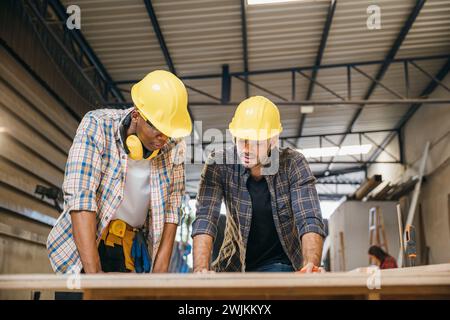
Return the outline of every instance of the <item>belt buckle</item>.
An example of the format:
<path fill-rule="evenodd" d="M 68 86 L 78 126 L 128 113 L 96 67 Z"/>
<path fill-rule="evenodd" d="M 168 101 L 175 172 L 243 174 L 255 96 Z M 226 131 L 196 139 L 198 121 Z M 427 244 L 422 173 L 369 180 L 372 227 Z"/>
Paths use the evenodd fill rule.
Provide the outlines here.
<path fill-rule="evenodd" d="M 126 224 L 124 221 L 120 220 L 114 220 L 111 224 L 110 229 L 110 233 L 111 233 L 121 238 L 123 238 L 125 234 L 126 228 Z"/>

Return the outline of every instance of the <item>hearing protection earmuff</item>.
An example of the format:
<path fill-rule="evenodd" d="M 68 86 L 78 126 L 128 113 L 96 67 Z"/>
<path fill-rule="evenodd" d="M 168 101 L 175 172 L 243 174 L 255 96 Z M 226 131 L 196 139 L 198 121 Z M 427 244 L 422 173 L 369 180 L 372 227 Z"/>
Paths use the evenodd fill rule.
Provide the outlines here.
<path fill-rule="evenodd" d="M 132 160 L 142 160 L 144 159 L 149 160 L 157 156 L 160 150 L 161 149 L 154 150 L 153 152 L 146 149 L 140 140 L 137 135 L 133 134 L 126 138 L 124 144 L 124 148 L 126 152 Z M 126 130 L 129 126 L 131 122 L 131 113 L 125 118 L 120 131 L 123 140 L 126 134 Z"/>
<path fill-rule="evenodd" d="M 129 136 L 128 136 L 125 143 L 127 148 L 128 148 L 128 154 L 131 159 L 136 160 L 141 160 L 145 159 L 149 160 L 153 158 L 158 154 L 160 150 L 158 149 L 152 152 L 151 151 L 145 150 L 145 155 L 144 152 L 144 148 L 141 141 L 140 140 L 137 136 L 138 135 L 131 135 Z"/>

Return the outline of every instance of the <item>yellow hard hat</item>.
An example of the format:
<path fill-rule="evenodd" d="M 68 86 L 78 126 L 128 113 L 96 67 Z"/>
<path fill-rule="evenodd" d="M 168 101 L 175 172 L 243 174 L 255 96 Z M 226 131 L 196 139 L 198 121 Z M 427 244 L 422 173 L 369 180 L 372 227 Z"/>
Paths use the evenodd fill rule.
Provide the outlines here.
<path fill-rule="evenodd" d="M 251 140 L 256 140 L 260 141 L 269 139 L 281 133 L 283 131 L 281 124 L 279 111 L 276 105 L 268 99 L 262 96 L 254 96 L 242 101 L 237 108 L 234 116 L 229 126 L 230 131 L 233 136 L 240 139 Z"/>
<path fill-rule="evenodd" d="M 187 106 L 188 97 L 186 88 L 180 79 L 170 72 L 162 70 L 157 70 L 148 74 L 140 81 L 132 86 L 131 95 L 133 102 L 139 111 L 141 115 L 165 135 L 172 138 L 179 138 L 187 136 L 191 133 L 192 125 Z"/>

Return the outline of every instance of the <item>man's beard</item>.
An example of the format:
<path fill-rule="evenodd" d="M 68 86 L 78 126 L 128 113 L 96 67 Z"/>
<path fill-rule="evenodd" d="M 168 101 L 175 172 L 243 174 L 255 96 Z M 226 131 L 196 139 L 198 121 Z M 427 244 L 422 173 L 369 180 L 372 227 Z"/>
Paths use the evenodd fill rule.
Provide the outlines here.
<path fill-rule="evenodd" d="M 266 164 L 269 161 L 270 157 L 270 148 L 260 155 L 254 157 L 250 157 L 250 154 L 245 153 L 241 153 L 239 156 L 241 162 L 244 167 L 248 169 L 252 169 L 252 168 Z"/>

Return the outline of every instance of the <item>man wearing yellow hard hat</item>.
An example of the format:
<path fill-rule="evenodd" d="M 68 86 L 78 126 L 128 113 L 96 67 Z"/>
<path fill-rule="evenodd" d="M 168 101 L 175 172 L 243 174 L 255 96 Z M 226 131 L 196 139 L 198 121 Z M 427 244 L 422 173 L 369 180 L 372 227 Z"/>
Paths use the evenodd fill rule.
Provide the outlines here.
<path fill-rule="evenodd" d="M 291 148 L 282 149 L 278 147 L 278 138 L 282 128 L 278 108 L 267 98 L 259 96 L 246 99 L 238 106 L 229 128 L 235 142 L 234 146 L 222 152 L 212 153 L 203 170 L 197 200 L 196 218 L 193 225 L 194 272 L 224 271 L 261 272 L 312 272 L 323 271 L 320 267 L 323 238 L 325 234 L 318 196 L 314 185 L 315 179 L 304 156 Z M 227 219 L 223 242 L 216 260 L 210 264 L 212 246 L 217 234 L 217 226 L 222 200 L 224 200 L 227 212 Z M 236 155 L 237 163 L 230 163 L 229 153 Z"/>
<path fill-rule="evenodd" d="M 56 272 L 66 273 L 131 272 L 167 272 L 177 226 L 179 222 L 182 197 L 185 189 L 184 154 L 186 147 L 183 138 L 191 133 L 191 121 L 187 108 L 187 92 L 182 82 L 170 72 L 158 70 L 150 73 L 131 88 L 131 93 L 134 107 L 126 110 L 100 109 L 87 113 L 80 124 L 68 156 L 63 186 L 64 198 L 64 210 L 48 237 L 47 246 L 51 265 Z"/>

